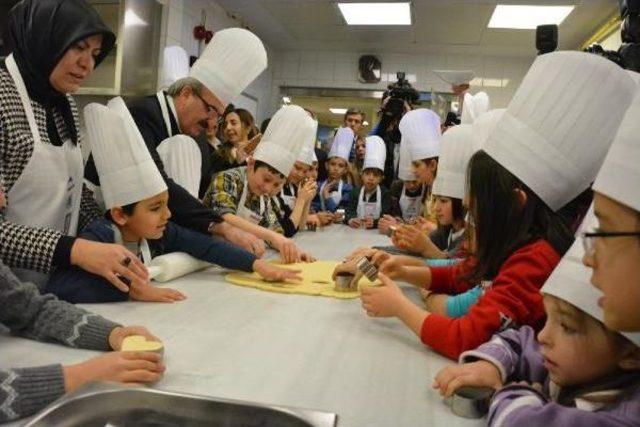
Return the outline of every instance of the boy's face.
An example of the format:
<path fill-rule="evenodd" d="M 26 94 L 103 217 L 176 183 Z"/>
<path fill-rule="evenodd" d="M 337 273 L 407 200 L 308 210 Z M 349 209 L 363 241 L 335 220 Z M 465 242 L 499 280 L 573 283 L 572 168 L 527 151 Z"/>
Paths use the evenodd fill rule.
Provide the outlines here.
<path fill-rule="evenodd" d="M 288 177 L 288 182 L 292 183 L 295 185 L 299 185 L 302 180 L 305 179 L 306 174 L 309 168 L 309 166 L 299 161 L 296 161 Z"/>
<path fill-rule="evenodd" d="M 437 161 L 432 159 L 427 162 L 420 160 L 412 162 L 413 170 L 415 174 L 417 181 L 421 184 L 432 185 L 435 179 L 437 167 Z"/>
<path fill-rule="evenodd" d="M 420 184 L 418 181 L 412 180 L 410 181 L 404 181 L 405 190 L 409 192 L 415 192 L 420 188 Z"/>
<path fill-rule="evenodd" d="M 308 180 L 317 181 L 318 175 L 318 163 L 314 162 L 312 166 L 308 169 L 306 173 L 306 177 Z"/>
<path fill-rule="evenodd" d="M 538 340 L 541 346 L 540 352 L 544 358 L 544 364 L 548 371 L 552 381 L 561 386 L 586 384 L 613 373 L 619 369 L 619 363 L 623 356 L 612 338 L 597 321 L 588 315 L 584 315 L 568 304 L 553 296 L 544 295 L 544 303 L 547 319 L 544 328 L 538 333 Z"/>
<path fill-rule="evenodd" d="M 333 157 L 327 160 L 327 171 L 329 179 L 336 180 L 341 179 L 345 175 L 348 166 L 346 161 L 339 157 Z"/>
<path fill-rule="evenodd" d="M 585 255 L 583 263 L 592 269 L 591 283 L 603 291 L 604 296 L 599 302 L 604 311 L 604 321 L 609 329 L 621 331 L 640 331 L 640 310 L 637 305 L 640 300 L 640 237 L 636 236 L 596 238 L 593 243 L 594 253 Z M 640 217 L 638 212 L 596 192 L 594 196 L 595 213 L 599 223 L 598 232 L 627 232 L 640 231 Z"/>
<path fill-rule="evenodd" d="M 368 169 L 363 172 L 362 177 L 363 185 L 366 192 L 370 192 L 376 189 L 382 180 L 382 174 L 377 170 L 372 170 Z"/>
<path fill-rule="evenodd" d="M 146 239 L 160 239 L 163 235 L 167 223 L 171 215 L 168 205 L 169 195 L 168 197 L 168 190 L 156 196 L 141 201 L 136 204 L 132 215 L 124 215 L 124 224 L 117 224 L 126 227 L 130 235 Z"/>
<path fill-rule="evenodd" d="M 270 195 L 277 191 L 285 183 L 285 178 L 279 174 L 272 171 L 267 167 L 263 166 L 257 168 L 257 169 L 252 166 L 248 166 L 248 183 L 251 193 L 258 196 Z"/>

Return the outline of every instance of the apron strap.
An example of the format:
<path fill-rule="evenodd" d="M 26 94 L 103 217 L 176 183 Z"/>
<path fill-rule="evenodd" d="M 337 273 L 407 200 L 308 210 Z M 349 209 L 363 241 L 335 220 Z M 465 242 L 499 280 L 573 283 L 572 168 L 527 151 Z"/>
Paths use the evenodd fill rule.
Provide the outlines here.
<path fill-rule="evenodd" d="M 160 107 L 167 132 L 169 138 L 172 136 L 170 118 L 166 99 L 163 91 L 155 93 L 160 105 Z"/>
<path fill-rule="evenodd" d="M 5 64 L 6 62 L 7 69 L 15 84 L 26 116 L 28 121 L 31 133 L 35 143 L 40 143 L 41 139 L 30 98 L 16 62 L 12 53 L 6 59 Z"/>

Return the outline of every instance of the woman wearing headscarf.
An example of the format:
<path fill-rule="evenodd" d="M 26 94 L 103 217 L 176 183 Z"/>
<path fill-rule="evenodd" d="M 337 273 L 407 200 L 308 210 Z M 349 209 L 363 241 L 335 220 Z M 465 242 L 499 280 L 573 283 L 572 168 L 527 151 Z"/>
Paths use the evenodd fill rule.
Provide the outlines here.
<path fill-rule="evenodd" d="M 12 52 L 0 65 L 0 184 L 7 197 L 7 206 L 0 214 L 0 259 L 23 277 L 42 285 L 50 271 L 56 267 L 72 264 L 105 277 L 115 286 L 123 290 L 127 289 L 120 276 L 135 282 L 149 279 L 142 262 L 121 246 L 103 244 L 75 238 L 76 232 L 100 214 L 91 194 L 83 185 L 83 162 L 80 146 L 78 111 L 71 95 L 105 58 L 115 44 L 115 35 L 102 21 L 96 11 L 83 0 L 22 0 L 9 13 L 4 39 Z"/>

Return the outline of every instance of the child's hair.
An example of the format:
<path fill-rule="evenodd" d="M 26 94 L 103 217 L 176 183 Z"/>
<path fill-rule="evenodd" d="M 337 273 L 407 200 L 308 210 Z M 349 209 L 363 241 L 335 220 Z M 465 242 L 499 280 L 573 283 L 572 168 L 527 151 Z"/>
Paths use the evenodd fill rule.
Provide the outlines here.
<path fill-rule="evenodd" d="M 140 202 L 136 202 L 122 206 L 121 207 L 122 210 L 125 215 L 129 216 L 133 215 L 136 205 Z M 113 221 L 113 219 L 111 215 L 110 209 L 105 212 L 105 216 L 108 220 Z"/>
<path fill-rule="evenodd" d="M 383 171 L 377 168 L 365 168 L 367 169 L 363 169 L 362 174 L 366 173 L 367 172 L 371 172 L 375 174 L 377 176 L 375 177 L 383 178 L 384 176 L 384 175 Z"/>
<path fill-rule="evenodd" d="M 276 174 L 283 179 L 286 178 L 282 173 L 270 165 L 262 161 L 258 160 L 256 160 L 254 164 L 254 171 L 256 171 L 260 168 L 262 167 L 267 168 L 270 173 Z"/>
<path fill-rule="evenodd" d="M 597 383 L 585 384 L 562 387 L 557 399 L 559 404 L 568 405 L 573 405 L 574 400 L 578 397 L 594 403 L 614 404 L 633 394 L 640 386 L 640 370 L 634 371 L 619 371 L 604 378 L 598 379 Z M 612 345 L 612 353 L 618 354 L 637 348 L 635 344 L 619 333 L 609 330 L 602 322 L 566 301 L 553 295 L 545 294 L 545 298 L 552 298 L 562 311 L 575 320 L 578 328 L 582 330 L 586 330 L 589 322 L 594 322 L 603 332 Z M 584 395 L 594 392 L 612 389 L 620 390 L 619 394 L 612 396 L 584 397 Z"/>
<path fill-rule="evenodd" d="M 554 212 L 531 190 L 505 168 L 483 151 L 478 151 L 470 160 L 467 179 L 470 197 L 469 209 L 475 224 L 477 264 L 468 279 L 475 281 L 492 280 L 497 274 L 502 265 L 510 255 L 521 247 L 538 239 L 545 239 L 561 257 L 568 250 L 574 238 L 569 225 L 563 216 Z M 520 205 L 515 192 L 516 188 L 526 192 L 527 200 L 524 206 Z"/>

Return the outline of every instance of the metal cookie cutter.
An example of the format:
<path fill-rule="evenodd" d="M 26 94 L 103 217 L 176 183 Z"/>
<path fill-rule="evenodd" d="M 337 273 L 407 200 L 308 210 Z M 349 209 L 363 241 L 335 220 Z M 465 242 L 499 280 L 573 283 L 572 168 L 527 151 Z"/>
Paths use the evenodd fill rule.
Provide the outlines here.
<path fill-rule="evenodd" d="M 451 398 L 451 410 L 455 415 L 466 418 L 482 418 L 487 414 L 491 397 L 494 393 L 494 389 L 489 387 L 461 387 L 456 390 Z"/>
<path fill-rule="evenodd" d="M 342 273 L 337 273 L 335 283 L 335 291 L 340 292 L 352 292 L 357 290 L 357 283 L 354 289 L 351 284 L 355 276 L 352 274 L 345 272 L 340 272 Z"/>
<path fill-rule="evenodd" d="M 367 257 L 363 257 L 357 261 L 356 265 L 359 270 L 372 282 L 376 280 L 378 275 L 378 269 Z"/>

